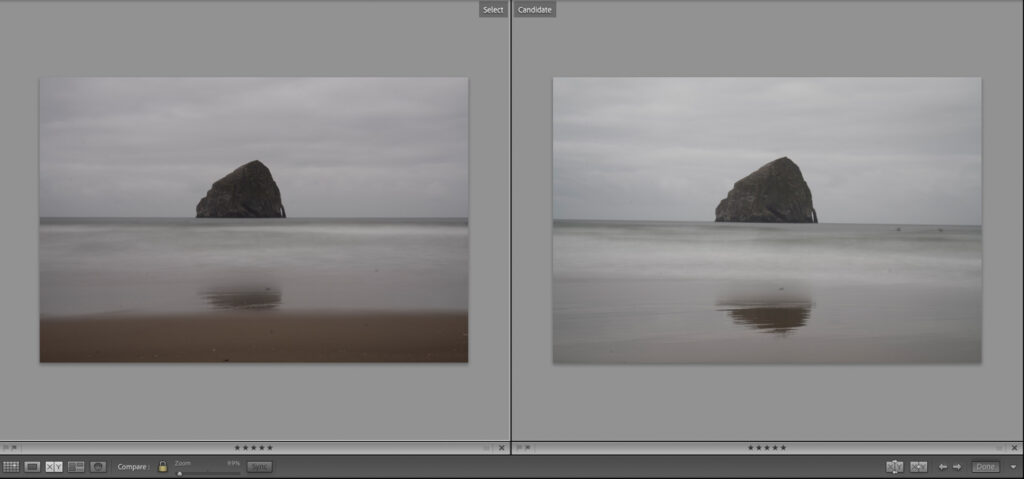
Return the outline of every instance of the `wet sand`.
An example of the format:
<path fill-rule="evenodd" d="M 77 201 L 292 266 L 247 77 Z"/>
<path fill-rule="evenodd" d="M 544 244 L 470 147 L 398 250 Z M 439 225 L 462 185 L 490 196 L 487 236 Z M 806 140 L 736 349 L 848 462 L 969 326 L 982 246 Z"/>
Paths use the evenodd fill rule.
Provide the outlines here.
<path fill-rule="evenodd" d="M 553 360 L 559 364 L 977 364 L 982 360 L 980 288 L 903 285 L 814 284 L 801 287 L 791 283 L 740 284 L 736 282 L 633 280 L 626 281 L 608 280 L 558 280 L 554 286 Z"/>
<path fill-rule="evenodd" d="M 365 312 L 319 313 L 264 311 L 233 311 L 189 314 L 127 314 L 66 317 L 42 317 L 40 323 L 40 362 L 468 362 L 468 314 L 464 312 Z"/>

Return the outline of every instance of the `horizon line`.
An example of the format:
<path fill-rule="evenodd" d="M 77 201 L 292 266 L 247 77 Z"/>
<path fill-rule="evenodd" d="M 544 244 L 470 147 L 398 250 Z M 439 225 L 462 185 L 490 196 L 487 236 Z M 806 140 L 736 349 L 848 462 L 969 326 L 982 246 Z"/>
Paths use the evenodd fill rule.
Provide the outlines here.
<path fill-rule="evenodd" d="M 843 225 L 875 225 L 898 226 L 974 226 L 981 227 L 982 223 L 922 223 L 904 222 L 900 223 L 884 222 L 871 223 L 865 222 L 828 222 L 808 223 L 786 222 L 720 222 L 712 220 L 687 220 L 665 219 L 648 219 L 584 218 L 553 218 L 553 221 L 592 221 L 597 222 L 601 221 L 614 222 L 654 222 L 677 223 L 712 223 L 735 224 L 820 224 Z"/>
<path fill-rule="evenodd" d="M 468 216 L 298 216 L 276 217 L 206 217 L 200 218 L 193 216 L 44 216 L 40 215 L 38 219 L 201 219 L 205 220 L 230 219 L 338 219 L 468 219 Z"/>

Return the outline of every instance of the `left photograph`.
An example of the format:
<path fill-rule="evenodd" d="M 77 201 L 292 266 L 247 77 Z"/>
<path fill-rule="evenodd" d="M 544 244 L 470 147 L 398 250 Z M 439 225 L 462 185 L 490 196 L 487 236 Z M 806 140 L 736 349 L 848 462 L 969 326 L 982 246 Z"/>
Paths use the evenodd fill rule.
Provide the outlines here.
<path fill-rule="evenodd" d="M 51 78 L 39 80 L 39 216 L 40 362 L 468 362 L 469 212 L 468 78 Z"/>

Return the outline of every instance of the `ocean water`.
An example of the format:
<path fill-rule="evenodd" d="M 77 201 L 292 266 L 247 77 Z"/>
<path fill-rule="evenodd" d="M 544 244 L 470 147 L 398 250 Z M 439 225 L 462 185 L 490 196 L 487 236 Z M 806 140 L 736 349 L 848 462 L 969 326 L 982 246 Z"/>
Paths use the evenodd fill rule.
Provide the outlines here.
<path fill-rule="evenodd" d="M 982 258 L 981 227 L 968 226 L 703 223 L 555 221 L 553 245 L 553 342 L 555 363 L 807 363 L 978 363 L 981 359 L 982 294 Z"/>
<path fill-rule="evenodd" d="M 165 313 L 231 310 L 338 311 L 386 311 L 468 311 L 468 272 L 469 240 L 466 220 L 381 219 L 377 220 L 312 219 L 70 219 L 43 218 L 39 229 L 40 310 L 43 317 L 69 316 L 102 313 Z"/>

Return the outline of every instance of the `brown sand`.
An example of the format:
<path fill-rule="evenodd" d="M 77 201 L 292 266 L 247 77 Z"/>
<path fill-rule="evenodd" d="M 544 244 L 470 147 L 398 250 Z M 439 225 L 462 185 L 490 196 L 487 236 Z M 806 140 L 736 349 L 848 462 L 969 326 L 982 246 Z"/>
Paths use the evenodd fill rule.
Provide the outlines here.
<path fill-rule="evenodd" d="M 259 311 L 255 312 L 225 312 L 167 315 L 122 315 L 42 318 L 40 325 L 40 362 L 468 362 L 468 315 L 464 312 L 392 312 L 294 313 Z"/>

